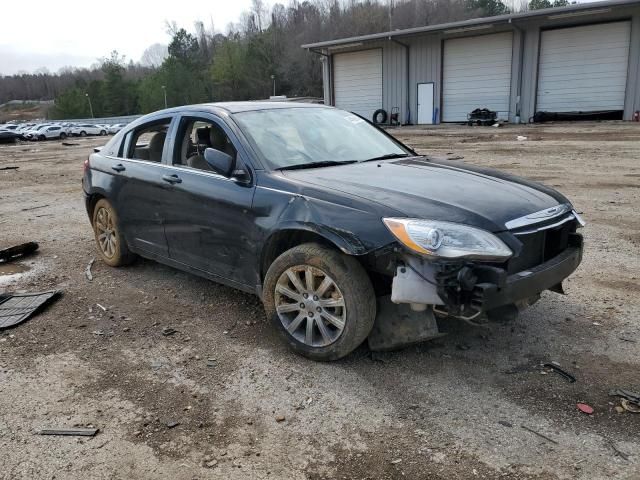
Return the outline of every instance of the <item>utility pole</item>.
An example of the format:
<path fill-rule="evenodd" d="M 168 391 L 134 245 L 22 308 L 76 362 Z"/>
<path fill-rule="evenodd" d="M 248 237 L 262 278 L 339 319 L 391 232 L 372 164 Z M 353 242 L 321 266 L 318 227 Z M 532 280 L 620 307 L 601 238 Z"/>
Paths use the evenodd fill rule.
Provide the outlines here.
<path fill-rule="evenodd" d="M 273 96 L 276 96 L 276 86 L 275 75 L 272 74 L 271 77 L 273 84 Z"/>
<path fill-rule="evenodd" d="M 167 100 L 166 87 L 167 86 L 163 85 L 161 87 L 163 91 L 164 95 L 164 102 L 165 110 L 167 107 Z"/>
<path fill-rule="evenodd" d="M 85 95 L 88 100 L 89 106 L 90 108 L 91 118 L 95 118 L 93 111 L 91 102 L 90 97 L 88 93 L 85 93 Z"/>

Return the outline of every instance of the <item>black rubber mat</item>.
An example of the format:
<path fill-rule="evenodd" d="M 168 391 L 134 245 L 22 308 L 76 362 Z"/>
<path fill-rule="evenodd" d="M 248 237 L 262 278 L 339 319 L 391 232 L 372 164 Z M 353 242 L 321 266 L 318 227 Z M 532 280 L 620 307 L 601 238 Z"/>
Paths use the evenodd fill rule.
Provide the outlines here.
<path fill-rule="evenodd" d="M 62 294 L 59 290 L 36 293 L 14 294 L 0 294 L 0 329 L 8 328 L 16 325 L 26 320 L 38 311 L 54 301 Z"/>

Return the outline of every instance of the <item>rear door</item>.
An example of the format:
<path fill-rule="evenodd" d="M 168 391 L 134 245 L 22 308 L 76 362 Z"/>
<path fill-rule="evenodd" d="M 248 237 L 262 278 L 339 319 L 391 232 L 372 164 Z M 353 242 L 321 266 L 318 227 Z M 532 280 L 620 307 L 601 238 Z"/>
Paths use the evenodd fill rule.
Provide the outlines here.
<path fill-rule="evenodd" d="M 251 169 L 246 152 L 235 134 L 223 120 L 213 114 L 201 113 L 182 117 L 176 132 L 170 169 L 177 180 L 170 188 L 170 199 L 167 206 L 165 228 L 171 259 L 197 269 L 222 278 L 237 286 L 255 287 L 257 280 L 253 272 L 256 246 L 250 239 L 251 232 L 255 229 L 253 212 L 251 208 L 255 187 L 253 181 L 243 183 L 206 168 L 206 162 L 193 160 L 207 147 L 199 137 L 204 137 L 206 142 L 207 135 L 196 135 L 196 131 L 213 128 L 226 137 L 222 143 L 227 142 L 223 147 L 215 146 L 215 139 L 208 145 L 230 154 L 236 158 L 235 169 L 242 168 L 250 173 Z"/>
<path fill-rule="evenodd" d="M 114 198 L 116 210 L 127 241 L 134 249 L 153 257 L 168 257 L 168 247 L 164 229 L 164 218 L 163 213 L 167 208 L 172 185 L 165 180 L 171 173 L 163 161 L 169 153 L 167 138 L 171 137 L 175 119 L 173 115 L 157 118 L 134 129 L 127 133 L 119 157 L 113 158 L 109 167 L 116 176 Z"/>

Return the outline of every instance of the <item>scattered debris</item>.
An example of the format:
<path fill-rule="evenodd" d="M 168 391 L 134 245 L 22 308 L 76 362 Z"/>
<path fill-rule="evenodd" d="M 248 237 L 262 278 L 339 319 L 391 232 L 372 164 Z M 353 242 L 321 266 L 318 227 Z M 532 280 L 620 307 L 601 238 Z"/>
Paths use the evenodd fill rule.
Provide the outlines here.
<path fill-rule="evenodd" d="M 609 391 L 609 396 L 615 396 L 620 397 L 639 407 L 640 407 L 640 394 L 626 390 L 617 388 L 619 389 L 613 389 Z"/>
<path fill-rule="evenodd" d="M 614 451 L 615 455 L 620 457 L 626 461 L 630 460 L 629 459 L 629 455 L 624 452 L 623 452 L 617 448 L 613 441 L 609 441 L 609 445 L 611 446 Z"/>
<path fill-rule="evenodd" d="M 584 403 L 577 403 L 577 409 L 584 413 L 590 415 L 594 413 L 594 409 L 590 406 Z"/>
<path fill-rule="evenodd" d="M 77 146 L 81 145 L 79 143 L 63 142 L 62 141 L 62 145 L 65 146 Z"/>
<path fill-rule="evenodd" d="M 284 422 L 286 418 L 284 415 L 277 415 L 275 418 L 276 422 Z"/>
<path fill-rule="evenodd" d="M 37 250 L 39 247 L 38 243 L 34 242 L 29 242 L 17 245 L 0 250 L 0 262 L 7 262 L 29 255 Z"/>
<path fill-rule="evenodd" d="M 214 460 L 209 461 L 205 463 L 205 466 L 208 468 L 213 468 L 217 466 L 218 462 L 218 461 L 214 459 Z"/>
<path fill-rule="evenodd" d="M 57 290 L 43 292 L 19 294 L 0 294 L 0 329 L 11 327 L 23 322 L 52 302 L 59 298 L 62 292 Z"/>
<path fill-rule="evenodd" d="M 107 311 L 107 308 L 103 306 L 100 304 L 96 303 L 97 308 L 98 307 L 105 312 Z"/>
<path fill-rule="evenodd" d="M 162 330 L 162 335 L 167 336 L 173 335 L 174 334 L 178 332 L 178 331 L 171 327 L 164 327 Z"/>
<path fill-rule="evenodd" d="M 575 383 L 576 382 L 576 378 L 572 375 L 564 370 L 554 363 L 544 363 L 543 367 L 551 369 L 565 378 L 571 383 Z"/>
<path fill-rule="evenodd" d="M 637 341 L 631 338 L 621 336 L 621 337 L 618 338 L 623 341 L 633 343 L 637 343 Z"/>
<path fill-rule="evenodd" d="M 620 414 L 625 412 L 625 409 L 621 406 L 616 406 L 615 408 L 616 412 Z"/>
<path fill-rule="evenodd" d="M 95 261 L 95 258 L 92 258 L 85 269 L 85 275 L 88 280 L 91 281 L 93 280 L 93 276 L 91 270 L 92 267 Z"/>
<path fill-rule="evenodd" d="M 395 459 L 390 462 L 392 464 L 397 464 L 401 463 L 402 459 Z"/>
<path fill-rule="evenodd" d="M 104 334 L 105 333 L 101 330 L 96 330 L 91 333 L 94 335 L 99 336 L 103 336 Z"/>
<path fill-rule="evenodd" d="M 170 420 L 166 422 L 166 426 L 170 429 L 177 427 L 179 424 L 180 426 L 180 422 L 179 422 L 175 420 Z"/>
<path fill-rule="evenodd" d="M 216 366 L 216 359 L 214 358 L 208 358 L 207 361 L 207 367 L 212 367 Z"/>
<path fill-rule="evenodd" d="M 499 424 L 506 427 L 510 428 L 514 427 L 512 426 L 514 425 L 507 421 L 501 421 L 503 420 L 499 421 L 498 420 L 498 425 Z"/>
<path fill-rule="evenodd" d="M 517 141 L 524 141 L 528 140 L 528 137 L 519 135 L 516 137 Z"/>
<path fill-rule="evenodd" d="M 640 406 L 637 405 L 631 402 L 627 399 L 622 399 L 621 402 L 622 407 L 627 411 L 631 413 L 640 413 Z"/>
<path fill-rule="evenodd" d="M 521 425 L 522 428 L 546 440 L 554 444 L 558 445 L 558 442 L 550 438 L 545 435 L 534 430 L 524 425 Z"/>
<path fill-rule="evenodd" d="M 37 209 L 44 208 L 50 205 L 48 204 L 44 204 L 46 205 L 42 205 L 31 207 L 29 207 L 21 209 L 21 211 L 28 211 Z"/>
<path fill-rule="evenodd" d="M 20 168 L 19 166 L 3 166 L 5 167 L 0 167 L 0 170 L 16 170 Z"/>
<path fill-rule="evenodd" d="M 40 435 L 50 435 L 73 436 L 95 436 L 99 432 L 99 428 L 71 428 L 69 429 L 44 429 L 37 433 Z"/>
<path fill-rule="evenodd" d="M 598 322 L 592 322 L 592 325 L 597 326 L 602 326 L 602 324 Z"/>

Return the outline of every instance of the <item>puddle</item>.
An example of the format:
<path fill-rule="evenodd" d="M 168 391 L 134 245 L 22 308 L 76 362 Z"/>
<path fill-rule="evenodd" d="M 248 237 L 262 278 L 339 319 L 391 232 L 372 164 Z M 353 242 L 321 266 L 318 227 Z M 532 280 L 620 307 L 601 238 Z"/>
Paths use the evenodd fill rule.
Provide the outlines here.
<path fill-rule="evenodd" d="M 31 267 L 17 263 L 0 263 L 0 276 L 9 276 L 23 273 L 29 271 Z"/>

